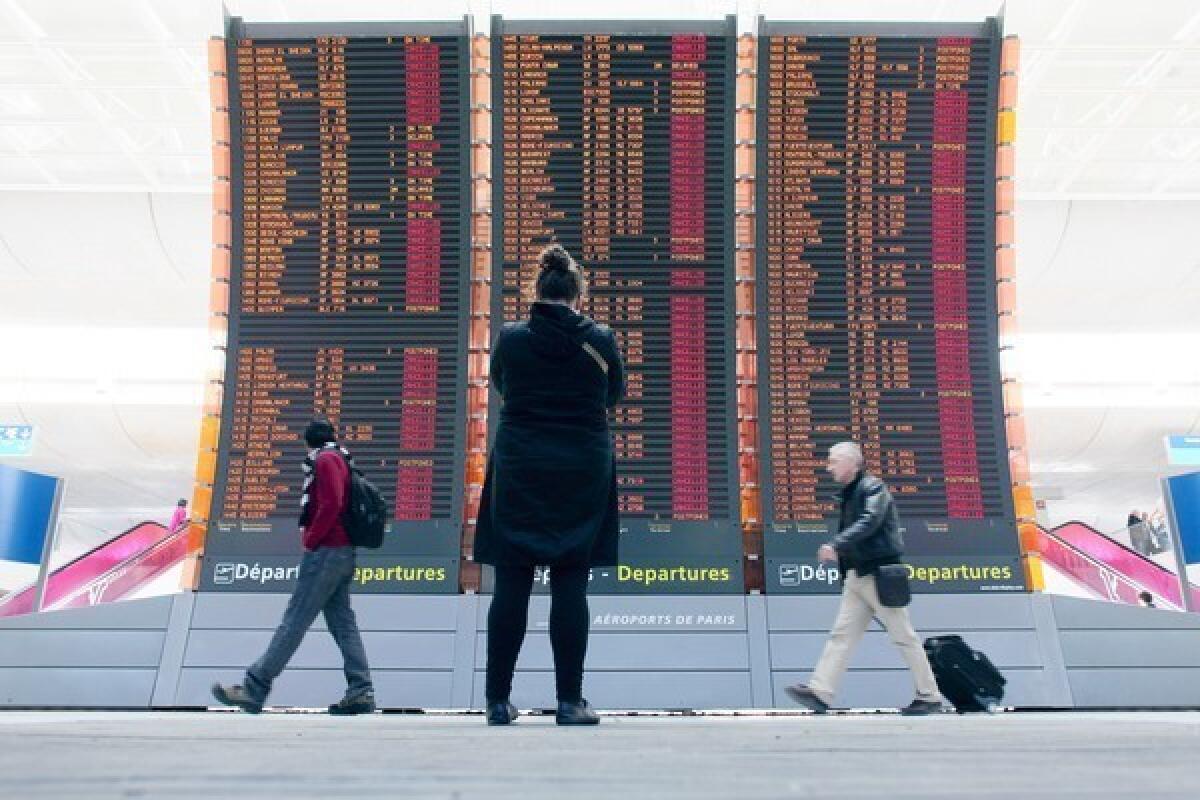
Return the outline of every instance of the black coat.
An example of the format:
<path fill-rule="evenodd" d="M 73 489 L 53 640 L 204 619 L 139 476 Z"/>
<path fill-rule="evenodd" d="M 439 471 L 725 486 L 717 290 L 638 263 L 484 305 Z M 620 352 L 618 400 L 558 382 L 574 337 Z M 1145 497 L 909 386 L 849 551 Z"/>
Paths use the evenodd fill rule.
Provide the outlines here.
<path fill-rule="evenodd" d="M 882 565 L 899 563 L 903 552 L 903 542 L 899 527 L 898 514 L 894 500 L 882 480 L 864 471 L 838 493 L 840 507 L 839 532 L 831 542 L 838 555 L 840 572 L 844 575 L 847 569 L 854 569 L 858 575 L 872 574 Z"/>
<path fill-rule="evenodd" d="M 624 395 L 624 369 L 613 332 L 565 306 L 535 302 L 528 321 L 504 325 L 493 347 L 490 370 L 491 384 L 504 400 L 481 496 L 473 559 L 481 563 L 512 566 L 557 565 L 615 566 L 618 531 L 615 453 L 607 413 Z M 585 342 L 607 363 L 607 372 L 583 346 Z"/>

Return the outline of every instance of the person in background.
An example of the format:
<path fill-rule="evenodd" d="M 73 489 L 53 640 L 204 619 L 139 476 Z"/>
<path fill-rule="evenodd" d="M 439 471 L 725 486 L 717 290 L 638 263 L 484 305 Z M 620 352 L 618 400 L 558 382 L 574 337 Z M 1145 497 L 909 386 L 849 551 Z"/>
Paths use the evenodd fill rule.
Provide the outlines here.
<path fill-rule="evenodd" d="M 1146 520 L 1146 515 L 1134 509 L 1130 512 L 1127 518 L 1127 527 L 1132 548 L 1142 555 L 1150 555 L 1153 549 L 1151 544 L 1150 533 Z"/>
<path fill-rule="evenodd" d="M 331 715 L 352 715 L 372 713 L 375 709 L 374 690 L 366 654 L 351 604 L 349 590 L 355 571 L 355 551 L 340 519 L 348 505 L 351 459 L 349 453 L 338 445 L 332 423 L 319 418 L 308 425 L 303 436 L 309 449 L 303 464 L 305 478 L 302 489 L 300 522 L 304 552 L 293 592 L 280 624 L 262 657 L 247 669 L 243 685 L 213 684 L 212 693 L 219 702 L 256 714 L 261 711 L 275 679 L 283 671 L 319 613 L 323 612 L 328 628 L 342 654 L 348 687 L 343 699 L 327 708 Z"/>
<path fill-rule="evenodd" d="M 895 502 L 884 483 L 866 471 L 862 450 L 857 443 L 847 441 L 836 444 L 829 450 L 827 470 L 842 488 L 838 495 L 840 508 L 838 534 L 819 548 L 817 556 L 821 562 L 837 561 L 843 580 L 842 599 L 830 636 L 808 683 L 786 687 L 785 691 L 793 700 L 819 714 L 824 713 L 831 705 L 852 653 L 873 617 L 883 625 L 907 664 L 915 684 L 916 698 L 900 712 L 905 715 L 925 715 L 941 710 L 942 700 L 931 665 L 911 623 L 907 608 L 883 606 L 876 587 L 876 573 L 881 566 L 901 563 L 903 546 Z"/>
<path fill-rule="evenodd" d="M 1148 591 L 1142 591 L 1138 593 L 1138 598 L 1142 606 L 1148 608 L 1156 608 L 1153 598 L 1153 595 Z"/>
<path fill-rule="evenodd" d="M 184 498 L 179 499 L 171 517 L 168 530 L 172 533 L 178 532 L 187 522 L 188 518 L 187 505 L 187 500 Z"/>
<path fill-rule="evenodd" d="M 590 621 L 586 595 L 591 567 L 617 564 L 617 492 L 614 445 L 607 414 L 625 394 L 624 369 L 614 333 L 578 311 L 587 289 L 581 268 L 560 245 L 542 251 L 535 286 L 536 298 L 528 320 L 504 325 L 492 350 L 490 378 L 503 403 L 480 502 L 473 560 L 494 566 L 495 588 L 488 616 L 486 682 L 487 724 L 508 725 L 518 714 L 510 699 L 514 670 L 527 626 L 528 608 L 536 567 L 549 566 L 552 601 L 548 628 L 555 665 L 558 725 L 594 725 L 600 720 L 581 693 Z"/>

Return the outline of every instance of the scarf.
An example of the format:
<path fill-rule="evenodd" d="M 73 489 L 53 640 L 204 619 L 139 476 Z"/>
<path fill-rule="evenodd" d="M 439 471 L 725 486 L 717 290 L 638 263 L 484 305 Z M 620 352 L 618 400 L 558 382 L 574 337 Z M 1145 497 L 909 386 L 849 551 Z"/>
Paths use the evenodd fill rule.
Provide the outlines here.
<path fill-rule="evenodd" d="M 336 450 L 346 462 L 351 472 L 356 469 L 353 458 L 346 448 L 340 446 L 335 442 L 328 442 L 322 447 L 310 450 L 303 461 L 302 466 L 304 478 L 300 503 L 301 509 L 299 523 L 302 527 L 308 524 L 311 508 L 309 504 L 310 496 L 309 491 L 316 476 L 315 469 L 315 462 L 317 457 L 327 450 Z"/>

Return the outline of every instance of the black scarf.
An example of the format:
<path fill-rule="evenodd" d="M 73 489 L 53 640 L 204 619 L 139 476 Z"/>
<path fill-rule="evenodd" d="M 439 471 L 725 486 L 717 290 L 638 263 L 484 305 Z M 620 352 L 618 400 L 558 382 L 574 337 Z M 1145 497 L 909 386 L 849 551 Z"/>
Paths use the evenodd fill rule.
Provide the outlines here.
<path fill-rule="evenodd" d="M 310 515 L 311 507 L 309 503 L 310 498 L 309 491 L 316 476 L 315 469 L 315 460 L 322 453 L 328 450 L 336 450 L 343 458 L 351 470 L 355 469 L 353 458 L 345 448 L 340 446 L 335 442 L 328 442 L 321 447 L 309 451 L 303 461 L 302 468 L 304 476 L 301 499 L 301 508 L 299 523 L 302 527 L 307 525 Z"/>

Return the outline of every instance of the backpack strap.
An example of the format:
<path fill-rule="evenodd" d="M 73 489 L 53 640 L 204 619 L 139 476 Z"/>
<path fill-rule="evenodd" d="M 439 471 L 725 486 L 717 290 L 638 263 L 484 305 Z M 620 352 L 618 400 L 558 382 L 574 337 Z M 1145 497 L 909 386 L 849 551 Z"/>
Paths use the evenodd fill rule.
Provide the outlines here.
<path fill-rule="evenodd" d="M 588 342 L 584 341 L 579 346 L 592 357 L 606 376 L 609 371 L 609 365 L 605 358 L 598 351 L 595 347 Z"/>

